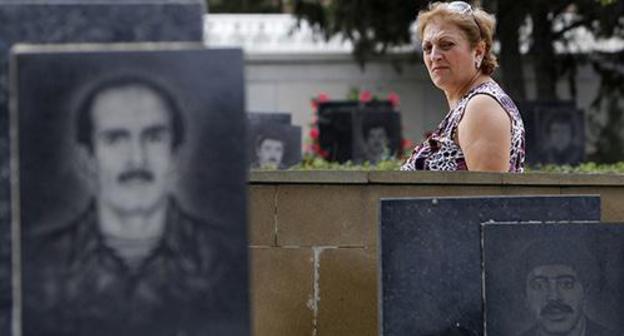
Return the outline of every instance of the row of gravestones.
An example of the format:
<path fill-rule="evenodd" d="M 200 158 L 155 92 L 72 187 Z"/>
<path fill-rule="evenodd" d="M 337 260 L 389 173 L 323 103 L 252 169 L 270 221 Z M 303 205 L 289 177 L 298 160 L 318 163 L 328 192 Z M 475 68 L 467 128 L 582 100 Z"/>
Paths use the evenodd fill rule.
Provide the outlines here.
<path fill-rule="evenodd" d="M 349 161 L 360 164 L 366 162 L 375 164 L 381 161 L 396 158 L 402 155 L 402 134 L 400 114 L 389 101 L 373 101 L 365 103 L 350 101 L 331 101 L 318 104 L 318 148 L 323 151 L 327 160 L 343 163 Z M 527 164 L 578 164 L 584 161 L 585 154 L 585 127 L 583 112 L 575 107 L 572 102 L 533 102 L 519 104 L 526 130 Z M 251 168 L 275 167 L 285 169 L 301 161 L 300 142 L 295 134 L 301 129 L 282 125 L 279 114 L 250 114 L 252 122 L 250 130 L 254 140 L 250 145 L 252 161 Z"/>
<path fill-rule="evenodd" d="M 624 329 L 624 225 L 600 223 L 600 199 L 596 196 L 518 197 L 387 199 L 381 201 L 380 247 L 381 299 L 380 335 L 390 336 L 401 335 L 508 335 L 512 336 L 563 335 L 623 335 Z"/>
<path fill-rule="evenodd" d="M 366 162 L 375 164 L 381 161 L 400 157 L 402 140 L 400 115 L 389 101 L 373 101 L 365 103 L 354 101 L 331 101 L 319 103 L 318 108 L 318 129 L 318 150 L 326 152 L 325 159 L 342 163 L 349 161 L 359 164 Z M 302 158 L 301 151 L 301 128 L 290 125 L 290 115 L 282 113 L 248 113 L 250 137 L 250 146 L 251 168 L 271 168 L 286 169 L 300 162 Z"/>

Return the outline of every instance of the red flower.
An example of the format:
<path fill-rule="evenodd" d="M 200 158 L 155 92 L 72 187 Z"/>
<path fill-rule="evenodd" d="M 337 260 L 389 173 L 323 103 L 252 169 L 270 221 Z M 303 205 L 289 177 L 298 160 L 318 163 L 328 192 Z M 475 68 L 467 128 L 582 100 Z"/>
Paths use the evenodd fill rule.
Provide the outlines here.
<path fill-rule="evenodd" d="M 321 103 L 329 101 L 329 95 L 327 93 L 323 92 L 319 94 L 317 98 L 318 102 Z"/>
<path fill-rule="evenodd" d="M 360 102 L 365 103 L 372 101 L 373 97 L 370 91 L 366 90 L 365 90 L 360 93 L 359 98 Z"/>
<path fill-rule="evenodd" d="M 318 107 L 318 102 L 316 98 L 315 98 L 311 100 L 311 106 L 314 111 L 316 111 Z"/>
<path fill-rule="evenodd" d="M 399 95 L 395 92 L 392 92 L 388 94 L 388 99 L 392 105 L 394 107 L 398 107 L 400 104 L 400 99 Z"/>
<path fill-rule="evenodd" d="M 318 128 L 311 128 L 309 134 L 310 138 L 314 139 L 318 139 L 319 135 L 319 131 Z"/>
<path fill-rule="evenodd" d="M 414 146 L 413 142 L 411 140 L 407 139 L 403 138 L 405 139 L 402 139 L 401 147 L 405 150 L 408 149 L 412 149 Z"/>
<path fill-rule="evenodd" d="M 316 96 L 318 97 L 312 99 L 311 102 L 311 106 L 315 111 L 318 109 L 318 105 L 321 103 L 323 103 L 329 101 L 329 95 L 323 92 Z"/>

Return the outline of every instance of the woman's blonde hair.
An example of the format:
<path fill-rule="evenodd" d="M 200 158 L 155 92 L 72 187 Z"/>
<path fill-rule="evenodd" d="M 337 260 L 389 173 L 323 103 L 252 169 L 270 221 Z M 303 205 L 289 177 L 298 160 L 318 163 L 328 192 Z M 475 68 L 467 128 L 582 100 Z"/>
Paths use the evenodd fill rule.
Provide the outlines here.
<path fill-rule="evenodd" d="M 494 16 L 477 7 L 472 6 L 471 9 L 463 13 L 449 6 L 450 3 L 436 2 L 429 5 L 428 9 L 420 11 L 417 18 L 417 35 L 419 40 L 422 40 L 425 27 L 433 20 L 440 20 L 454 24 L 463 31 L 472 48 L 476 47 L 482 40 L 485 44 L 485 53 L 479 69 L 486 75 L 491 75 L 494 71 L 498 64 L 496 56 L 492 52 L 493 37 L 496 23 Z"/>

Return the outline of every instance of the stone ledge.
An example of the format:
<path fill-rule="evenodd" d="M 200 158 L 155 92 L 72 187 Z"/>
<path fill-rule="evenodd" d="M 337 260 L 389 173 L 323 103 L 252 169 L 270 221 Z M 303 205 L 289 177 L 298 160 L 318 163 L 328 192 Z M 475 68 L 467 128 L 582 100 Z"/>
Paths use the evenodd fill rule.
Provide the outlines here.
<path fill-rule="evenodd" d="M 466 184 L 471 185 L 475 184 L 482 185 L 498 185 L 502 184 L 504 174 L 498 173 L 464 172 L 437 172 L 425 171 L 413 172 L 391 171 L 372 171 L 368 173 L 368 182 L 374 184 Z"/>
<path fill-rule="evenodd" d="M 249 182 L 253 184 L 260 184 L 264 183 L 273 184 L 368 184 L 368 171 L 347 171 L 325 170 L 301 171 L 268 171 L 252 170 L 249 175 Z"/>
<path fill-rule="evenodd" d="M 376 184 L 395 185 L 399 184 L 416 185 L 489 185 L 514 186 L 624 186 L 624 175 L 612 174 L 570 174 L 536 173 L 515 174 L 507 173 L 457 172 L 430 172 L 426 171 L 418 172 L 384 171 L 346 171 L 324 170 L 314 170 L 310 171 L 251 171 L 249 178 L 249 184 Z"/>

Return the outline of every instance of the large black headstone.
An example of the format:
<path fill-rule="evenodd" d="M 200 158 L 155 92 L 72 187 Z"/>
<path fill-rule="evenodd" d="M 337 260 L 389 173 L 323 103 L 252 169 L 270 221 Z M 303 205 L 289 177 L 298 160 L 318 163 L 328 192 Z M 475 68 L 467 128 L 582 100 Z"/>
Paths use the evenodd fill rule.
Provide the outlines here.
<path fill-rule="evenodd" d="M 527 163 L 534 164 L 566 164 L 575 165 L 580 163 L 584 160 L 585 152 L 585 124 L 583 111 L 575 107 L 574 102 L 560 101 L 551 102 L 528 102 L 520 104 L 520 110 L 525 123 L 527 146 Z"/>
<path fill-rule="evenodd" d="M 22 278 L 15 286 L 14 293 L 21 293 L 21 321 L 14 321 L 27 335 L 249 335 L 246 223 L 246 148 L 240 144 L 245 134 L 243 59 L 241 50 L 184 49 L 179 45 L 158 48 L 152 44 L 143 51 L 135 45 L 114 52 L 109 46 L 91 47 L 19 47 L 12 61 L 11 124 L 14 148 L 12 158 L 19 168 L 11 178 L 20 197 L 13 200 L 15 215 L 13 230 L 22 237 L 13 246 L 14 255 L 21 255 L 15 273 Z"/>
<path fill-rule="evenodd" d="M 383 336 L 414 335 L 482 335 L 482 320 L 480 223 L 492 220 L 600 220 L 600 199 L 596 196 L 535 196 L 531 197 L 476 197 L 442 198 L 381 199 L 380 253 L 381 271 L 381 327 Z"/>
<path fill-rule="evenodd" d="M 342 162 L 351 161 L 357 163 L 369 162 L 373 163 L 397 157 L 400 153 L 402 137 L 400 112 L 394 110 L 393 105 L 388 101 L 375 101 L 364 103 L 353 101 L 334 101 L 319 104 L 318 113 L 319 143 L 322 149 L 329 153 L 328 160 Z"/>
<path fill-rule="evenodd" d="M 545 334 L 554 335 L 591 335 L 612 336 L 624 334 L 624 241 L 624 224 L 580 223 L 567 222 L 563 223 L 523 223 L 483 224 L 484 285 L 485 293 L 486 331 L 488 335 L 532 336 Z"/>
<path fill-rule="evenodd" d="M 50 0 L 46 1 L 26 0 L 0 1 L 0 68 L 0 334 L 9 334 L 9 318 L 11 302 L 10 293 L 10 262 L 9 193 L 9 171 L 8 118 L 7 95 L 8 91 L 7 66 L 10 47 L 19 42 L 32 43 L 109 42 L 167 41 L 178 41 L 201 42 L 203 37 L 203 15 L 205 11 L 204 0 L 102 0 L 98 1 L 80 0 Z"/>

